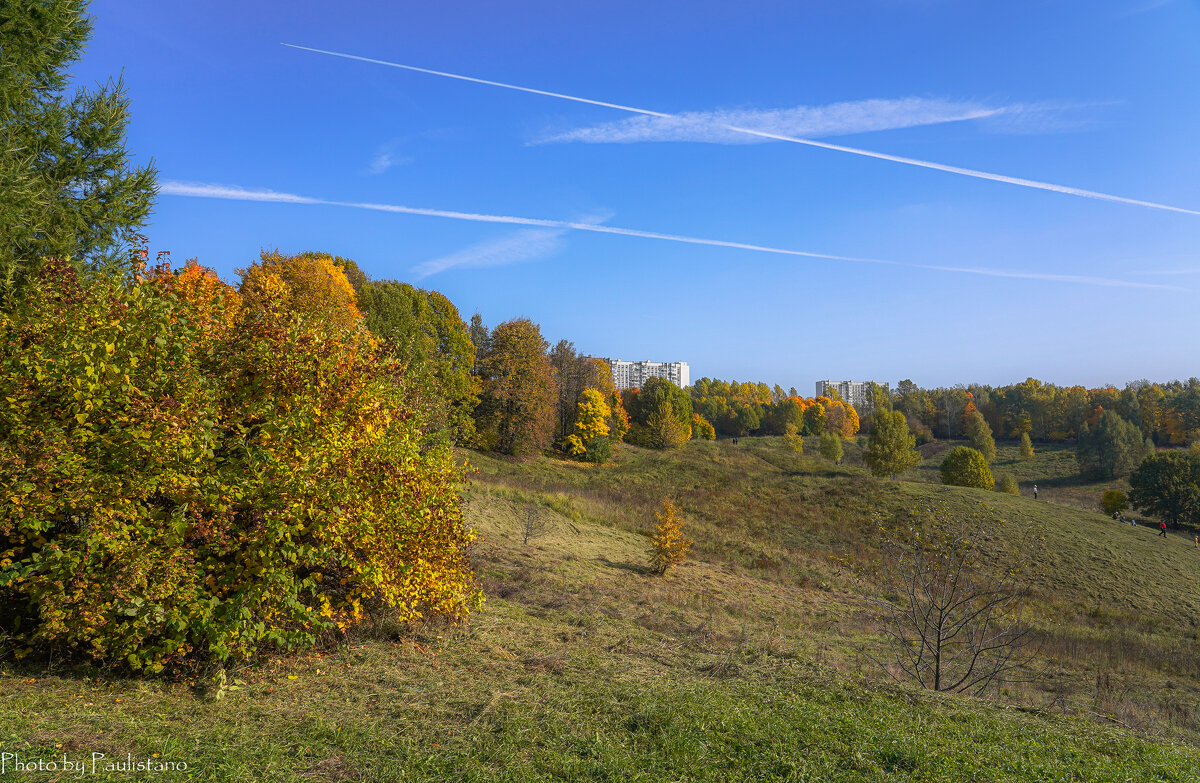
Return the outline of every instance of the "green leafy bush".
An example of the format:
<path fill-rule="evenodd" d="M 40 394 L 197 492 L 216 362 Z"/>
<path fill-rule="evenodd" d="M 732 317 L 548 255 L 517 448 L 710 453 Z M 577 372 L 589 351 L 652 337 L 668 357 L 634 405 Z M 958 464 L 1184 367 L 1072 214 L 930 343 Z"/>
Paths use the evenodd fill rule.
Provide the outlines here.
<path fill-rule="evenodd" d="M 984 455 L 975 449 L 963 446 L 958 446 L 950 451 L 942 463 L 940 469 L 943 484 L 978 488 L 992 490 L 995 484 L 994 479 Z"/>

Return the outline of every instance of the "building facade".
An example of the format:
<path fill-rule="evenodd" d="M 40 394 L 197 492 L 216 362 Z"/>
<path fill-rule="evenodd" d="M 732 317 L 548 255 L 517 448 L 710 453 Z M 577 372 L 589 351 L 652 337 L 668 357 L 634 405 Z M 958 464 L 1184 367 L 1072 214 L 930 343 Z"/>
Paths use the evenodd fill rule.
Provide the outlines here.
<path fill-rule="evenodd" d="M 682 388 L 690 385 L 690 372 L 688 363 L 680 362 L 625 361 L 621 359 L 606 359 L 611 369 L 615 386 L 619 390 L 642 387 L 648 379 L 655 377 L 663 378 Z"/>
<path fill-rule="evenodd" d="M 870 393 L 870 382 L 845 381 L 835 382 L 828 380 L 816 381 L 816 396 L 830 396 L 830 392 L 836 392 L 841 399 L 857 409 L 862 408 L 870 409 L 873 404 Z M 876 385 L 883 389 L 885 393 L 891 394 L 889 384 L 876 382 Z"/>

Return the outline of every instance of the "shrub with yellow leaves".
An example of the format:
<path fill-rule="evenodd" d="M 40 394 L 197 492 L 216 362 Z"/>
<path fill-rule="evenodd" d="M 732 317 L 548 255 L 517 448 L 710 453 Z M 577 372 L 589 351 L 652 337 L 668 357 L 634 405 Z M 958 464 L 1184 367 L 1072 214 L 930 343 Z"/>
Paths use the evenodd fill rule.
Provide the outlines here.
<path fill-rule="evenodd" d="M 273 259 L 247 272 L 242 296 L 199 266 L 95 275 L 83 281 L 66 262 L 47 261 L 19 307 L 0 317 L 0 571 L 0 644 L 12 644 L 20 654 L 55 648 L 109 664 L 149 670 L 245 659 L 266 648 L 292 649 L 382 612 L 404 621 L 432 615 L 462 618 L 480 598 L 465 555 L 473 535 L 464 527 L 457 487 L 464 472 L 446 447 L 423 433 L 424 405 L 407 385 L 400 365 L 361 327 L 342 272 L 318 259 Z M 315 269 L 328 279 L 326 302 L 296 283 Z"/>

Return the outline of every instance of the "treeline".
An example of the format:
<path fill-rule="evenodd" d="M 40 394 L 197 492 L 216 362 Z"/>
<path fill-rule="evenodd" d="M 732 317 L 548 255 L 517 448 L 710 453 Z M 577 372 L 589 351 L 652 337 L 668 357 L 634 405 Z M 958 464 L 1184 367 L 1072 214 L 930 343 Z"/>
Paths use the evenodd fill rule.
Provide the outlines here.
<path fill-rule="evenodd" d="M 939 438 L 959 438 L 964 436 L 965 422 L 970 410 L 978 410 L 998 437 L 1017 439 L 1024 433 L 1036 441 L 1065 441 L 1078 438 L 1085 426 L 1094 427 L 1103 411 L 1112 411 L 1138 428 L 1142 441 L 1148 438 L 1157 446 L 1176 446 L 1192 442 L 1200 431 L 1200 379 L 1191 378 L 1184 382 L 1155 383 L 1144 380 L 1132 382 L 1120 389 L 1113 387 L 1058 386 L 1030 378 L 1021 383 L 1004 386 L 970 385 L 925 390 L 909 380 L 902 380 L 892 394 L 894 407 L 901 411 L 914 429 Z"/>
<path fill-rule="evenodd" d="M 848 439 L 859 431 L 860 424 L 859 413 L 852 405 L 836 397 L 801 398 L 794 387 L 786 392 L 779 386 L 769 387 L 764 383 L 758 383 L 715 380 L 704 377 L 688 389 L 696 413 L 713 426 L 718 434 L 733 437 L 749 435 L 786 435 L 791 425 L 801 435 L 819 435 L 828 431 Z"/>

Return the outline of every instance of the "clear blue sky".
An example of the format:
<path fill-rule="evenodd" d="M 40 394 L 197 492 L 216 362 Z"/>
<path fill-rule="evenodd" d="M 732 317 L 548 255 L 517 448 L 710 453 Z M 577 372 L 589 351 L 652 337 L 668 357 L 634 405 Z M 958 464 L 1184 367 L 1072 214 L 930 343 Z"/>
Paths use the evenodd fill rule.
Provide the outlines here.
<path fill-rule="evenodd" d="M 1031 188 L 728 131 L 730 125 L 1200 211 L 1200 3 L 1194 0 L 741 2 L 287 2 L 146 3 L 99 0 L 92 5 L 96 34 L 75 74 L 88 83 L 122 72 L 134 105 L 129 144 L 139 159 L 154 157 L 166 185 L 149 228 L 152 248 L 198 259 L 230 280 L 264 248 L 325 251 L 354 259 L 373 277 L 405 280 L 446 293 L 466 317 L 478 310 L 490 325 L 523 314 L 540 323 L 548 340 L 571 339 L 582 352 L 628 359 L 686 360 L 693 375 L 794 385 L 809 395 L 815 379 L 914 380 L 924 386 L 1042 380 L 1093 385 L 1200 375 L 1200 215 Z M 324 204 L 245 199 L 263 191 L 343 204 L 372 204 L 583 223 L 833 255 L 888 260 L 892 265 L 810 258 L 549 227 L 477 222 Z M 284 42 L 680 115 L 663 119 L 287 48 Z M 241 198 L 197 198 L 195 191 Z"/>

